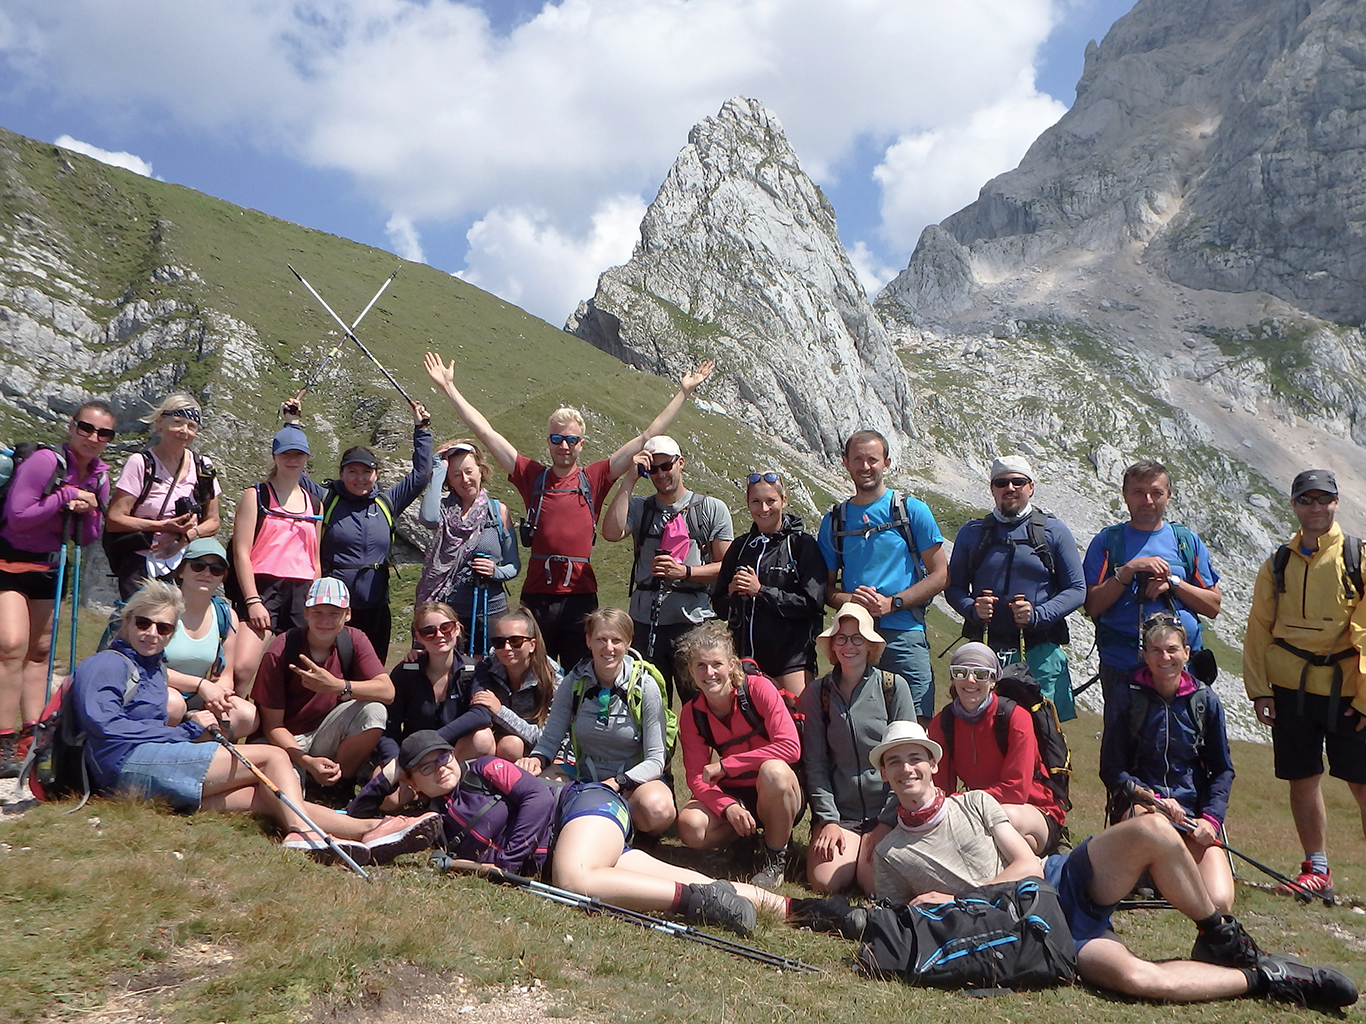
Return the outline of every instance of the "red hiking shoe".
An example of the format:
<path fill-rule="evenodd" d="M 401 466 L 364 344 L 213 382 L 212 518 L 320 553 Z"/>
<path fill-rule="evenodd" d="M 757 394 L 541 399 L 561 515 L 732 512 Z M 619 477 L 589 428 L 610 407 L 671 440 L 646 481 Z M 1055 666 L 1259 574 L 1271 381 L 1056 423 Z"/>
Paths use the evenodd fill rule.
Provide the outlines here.
<path fill-rule="evenodd" d="M 1295 880 L 1295 887 L 1284 884 L 1277 887 L 1275 892 L 1285 895 L 1298 896 L 1307 893 L 1315 897 L 1331 897 L 1335 894 L 1330 871 L 1323 874 L 1314 870 L 1310 861 L 1304 860 L 1301 866 L 1301 871 Z"/>

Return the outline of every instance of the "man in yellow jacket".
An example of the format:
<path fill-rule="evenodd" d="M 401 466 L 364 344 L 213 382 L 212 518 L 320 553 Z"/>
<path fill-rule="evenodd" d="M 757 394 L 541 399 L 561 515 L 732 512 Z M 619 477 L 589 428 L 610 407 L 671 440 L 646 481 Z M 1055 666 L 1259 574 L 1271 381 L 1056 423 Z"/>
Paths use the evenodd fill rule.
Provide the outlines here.
<path fill-rule="evenodd" d="M 1321 788 L 1325 747 L 1331 775 L 1346 781 L 1360 808 L 1366 834 L 1366 687 L 1362 683 L 1361 649 L 1366 641 L 1366 601 L 1362 600 L 1361 541 L 1346 537 L 1334 521 L 1340 497 L 1333 472 L 1312 468 L 1297 475 L 1291 487 L 1292 507 L 1302 529 L 1265 562 L 1258 573 L 1244 643 L 1243 671 L 1245 687 L 1259 720 L 1272 728 L 1275 776 L 1289 781 L 1291 810 L 1305 855 L 1297 885 L 1329 897 L 1333 890 L 1326 852 L 1327 818 Z"/>

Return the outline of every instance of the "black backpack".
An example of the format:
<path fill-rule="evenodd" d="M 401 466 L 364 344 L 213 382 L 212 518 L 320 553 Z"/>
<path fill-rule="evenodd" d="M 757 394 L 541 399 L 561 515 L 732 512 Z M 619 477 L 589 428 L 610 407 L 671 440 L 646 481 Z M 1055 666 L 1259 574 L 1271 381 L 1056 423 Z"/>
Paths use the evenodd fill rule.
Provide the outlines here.
<path fill-rule="evenodd" d="M 1023 706 L 1030 715 L 1040 755 L 1047 774 L 1036 770 L 1036 778 L 1047 785 L 1059 807 L 1065 812 L 1071 810 L 1070 791 L 1071 763 L 1070 752 L 1053 702 L 1043 694 L 1040 686 L 1025 663 L 1019 662 L 1006 666 L 996 684 L 997 705 L 993 722 L 993 732 L 1002 755 L 1008 750 L 1009 720 L 1016 705 Z M 949 705 L 939 713 L 946 757 L 954 758 L 954 733 L 956 717 Z"/>
<path fill-rule="evenodd" d="M 1057 518 L 1045 510 L 1033 508 L 1027 523 L 1027 544 L 1048 572 L 1053 595 L 1060 591 L 1058 568 L 1054 553 L 1046 537 L 1046 523 L 1049 518 Z M 1001 523 L 994 515 L 989 514 L 976 522 L 981 523 L 978 543 L 969 553 L 967 577 L 970 587 L 974 583 L 977 571 L 989 550 L 996 545 L 1018 545 L 1023 542 L 1007 539 L 1002 541 L 999 536 Z M 1032 640 L 1037 632 L 1040 639 L 1061 645 L 1070 642 L 1070 631 L 1065 618 L 1043 629 L 1026 630 L 1026 636 Z M 965 616 L 961 635 L 964 639 L 981 641 L 986 631 L 987 623 L 973 623 Z"/>
<path fill-rule="evenodd" d="M 1148 714 L 1153 702 L 1163 700 L 1152 687 L 1130 681 L 1128 685 L 1129 709 L 1126 725 L 1130 736 L 1142 736 Z M 1212 691 L 1208 684 L 1196 679 L 1196 688 L 1189 696 L 1189 703 L 1194 729 L 1194 745 L 1197 756 L 1202 755 L 1206 745 L 1206 720 Z M 1109 824 L 1114 824 L 1123 819 L 1133 805 L 1132 799 L 1120 791 L 1112 791 L 1107 794 L 1106 819 Z"/>
<path fill-rule="evenodd" d="M 861 970 L 874 977 L 895 977 L 911 985 L 945 988 L 1038 988 L 1071 984 L 1076 974 L 1076 955 L 1073 940 L 1055 890 L 1039 877 L 1000 883 L 965 891 L 950 903 L 870 907 L 857 958 Z"/>
<path fill-rule="evenodd" d="M 641 582 L 637 582 L 637 574 L 642 550 L 646 539 L 659 540 L 667 524 L 678 515 L 683 515 L 687 524 L 690 538 L 697 547 L 702 564 L 711 563 L 710 544 L 698 539 L 699 530 L 693 512 L 701 496 L 694 493 L 681 511 L 666 513 L 661 509 L 656 497 L 652 495 L 645 499 L 639 526 L 635 531 L 633 557 L 628 583 L 628 597 L 638 589 L 657 590 L 664 586 L 664 581 L 652 576 Z M 668 590 L 683 593 L 695 593 L 709 590 L 709 584 L 680 581 L 668 581 Z"/>
<path fill-rule="evenodd" d="M 291 666 L 297 663 L 299 657 L 304 651 L 306 628 L 290 628 L 285 635 L 286 639 L 281 655 L 280 663 L 287 673 Z M 354 643 L 350 633 L 350 627 L 344 626 L 335 641 L 342 671 L 340 677 L 343 681 L 351 679 L 354 657 Z"/>

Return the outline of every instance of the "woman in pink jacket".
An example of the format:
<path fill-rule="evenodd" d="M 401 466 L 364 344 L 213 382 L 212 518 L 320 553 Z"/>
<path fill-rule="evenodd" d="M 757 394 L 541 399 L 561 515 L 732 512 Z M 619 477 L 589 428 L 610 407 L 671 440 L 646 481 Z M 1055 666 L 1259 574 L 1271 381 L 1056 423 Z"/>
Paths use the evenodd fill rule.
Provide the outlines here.
<path fill-rule="evenodd" d="M 109 496 L 109 466 L 99 458 L 115 433 L 116 420 L 112 407 L 104 401 L 90 401 L 81 406 L 69 421 L 65 445 L 40 448 L 16 466 L 5 497 L 0 538 L 0 779 L 17 777 L 21 759 L 44 704 L 52 618 L 57 594 L 56 556 L 68 537 L 85 547 L 100 537 Z"/>

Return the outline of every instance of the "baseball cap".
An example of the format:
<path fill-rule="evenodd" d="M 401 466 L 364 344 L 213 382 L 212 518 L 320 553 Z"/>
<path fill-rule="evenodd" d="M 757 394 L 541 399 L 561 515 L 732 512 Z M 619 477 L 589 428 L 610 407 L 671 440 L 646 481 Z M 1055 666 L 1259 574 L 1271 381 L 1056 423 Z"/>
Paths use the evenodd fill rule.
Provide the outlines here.
<path fill-rule="evenodd" d="M 1291 499 L 1296 499 L 1309 492 L 1317 490 L 1334 495 L 1339 493 L 1334 474 L 1330 471 L 1325 469 L 1309 469 L 1299 473 L 1294 479 L 1291 490 Z"/>
<path fill-rule="evenodd" d="M 305 432 L 297 424 L 287 423 L 274 435 L 272 446 L 272 456 L 288 451 L 299 451 L 311 455 L 311 450 Z"/>
<path fill-rule="evenodd" d="M 330 577 L 323 577 L 313 581 L 310 587 L 305 603 L 306 608 L 321 605 L 329 605 L 348 610 L 352 601 L 347 587 L 343 581 Z"/>
<path fill-rule="evenodd" d="M 369 468 L 378 468 L 378 463 L 373 453 L 363 446 L 357 446 L 349 449 L 342 455 L 339 466 L 344 467 L 349 464 L 360 464 Z"/>
<path fill-rule="evenodd" d="M 209 556 L 215 556 L 227 563 L 228 559 L 227 552 L 223 545 L 213 537 L 199 537 L 189 543 L 183 551 L 183 558 L 187 560 Z"/>
<path fill-rule="evenodd" d="M 652 455 L 661 455 L 675 457 L 681 456 L 681 450 L 676 440 L 667 435 L 657 435 L 648 439 L 644 446 L 644 450 Z"/>
<path fill-rule="evenodd" d="M 451 751 L 455 748 L 443 738 L 438 731 L 428 729 L 415 732 L 405 738 L 400 747 L 398 758 L 399 768 L 405 772 L 410 771 L 412 767 L 421 761 L 424 756 L 436 750 Z"/>

